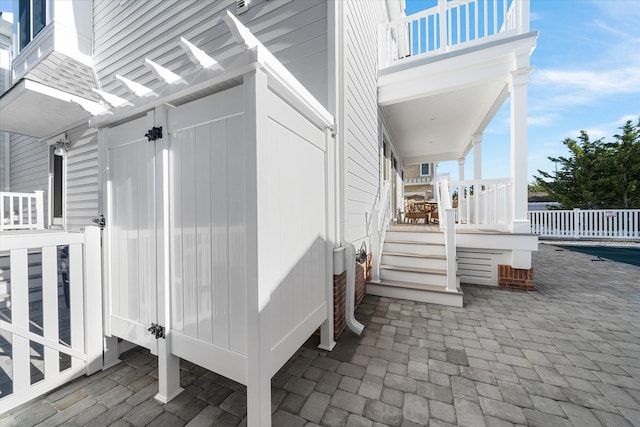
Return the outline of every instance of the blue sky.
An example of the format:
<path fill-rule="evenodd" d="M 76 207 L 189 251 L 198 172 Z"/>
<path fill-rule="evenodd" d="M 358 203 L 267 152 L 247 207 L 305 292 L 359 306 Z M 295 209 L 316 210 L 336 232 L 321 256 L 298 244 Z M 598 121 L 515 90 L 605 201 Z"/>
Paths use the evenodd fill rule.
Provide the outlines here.
<path fill-rule="evenodd" d="M 567 137 L 576 138 L 580 130 L 585 129 L 593 139 L 604 137 L 608 140 L 626 120 L 637 121 L 640 114 L 640 0 L 531 0 L 531 29 L 539 31 L 537 47 L 531 59 L 533 70 L 529 87 L 529 155 L 528 174 L 531 182 L 538 169 L 552 171 L 556 167 L 546 157 L 569 154 L 562 142 Z M 510 176 L 509 129 L 509 104 L 507 100 L 486 131 L 483 143 L 483 178 L 501 178 Z M 407 15 L 432 6 L 436 0 L 407 0 Z M 450 172 L 453 180 L 458 178 L 458 162 L 442 162 L 438 173 Z M 465 177 L 472 177 L 472 151 L 466 159 Z"/>
<path fill-rule="evenodd" d="M 575 138 L 581 129 L 587 130 L 592 138 L 610 138 L 627 119 L 635 121 L 640 117 L 640 0 L 531 0 L 531 29 L 539 31 L 538 44 L 530 62 L 534 67 L 529 88 L 529 181 L 539 169 L 553 171 L 554 165 L 546 157 L 568 154 L 562 142 L 567 137 Z M 483 143 L 483 178 L 502 178 L 510 176 L 509 143 L 509 104 L 507 100 L 486 131 Z M 433 6 L 437 0 L 406 0 L 408 14 Z M 451 172 L 453 179 L 457 179 L 458 171 L 457 162 L 442 162 L 438 172 Z M 472 177 L 472 151 L 467 158 L 465 176 Z M 0 0 L 0 10 L 11 10 L 13 0 Z"/>

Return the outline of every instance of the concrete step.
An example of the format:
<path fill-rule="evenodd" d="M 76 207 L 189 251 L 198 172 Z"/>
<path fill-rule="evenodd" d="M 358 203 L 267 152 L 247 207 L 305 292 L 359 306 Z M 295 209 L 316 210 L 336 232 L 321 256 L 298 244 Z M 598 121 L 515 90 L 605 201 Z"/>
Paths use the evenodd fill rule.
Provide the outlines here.
<path fill-rule="evenodd" d="M 435 269 L 446 269 L 446 255 L 420 255 L 408 253 L 394 252 L 383 252 L 381 262 L 381 264 L 402 267 L 428 268 Z"/>
<path fill-rule="evenodd" d="M 394 241 L 406 241 L 428 243 L 433 243 L 444 244 L 444 232 L 427 232 L 405 231 L 394 230 L 386 231 L 385 237 L 385 241 L 389 240 Z"/>
<path fill-rule="evenodd" d="M 385 242 L 383 248 L 383 252 L 410 254 L 419 255 L 445 255 L 446 253 L 444 244 L 434 243 L 427 243 L 415 241 L 401 241 L 385 239 Z"/>
<path fill-rule="evenodd" d="M 448 292 L 445 286 L 435 286 L 403 281 L 382 280 L 376 283 L 372 282 L 367 283 L 366 291 L 368 294 L 387 297 L 451 306 L 459 307 L 463 307 L 463 294 L 461 290 L 454 292 Z"/>
<path fill-rule="evenodd" d="M 446 270 L 429 268 L 407 267 L 400 267 L 391 265 L 381 264 L 380 267 L 380 279 L 383 280 L 397 282 L 406 282 L 427 285 L 442 286 L 446 286 Z"/>

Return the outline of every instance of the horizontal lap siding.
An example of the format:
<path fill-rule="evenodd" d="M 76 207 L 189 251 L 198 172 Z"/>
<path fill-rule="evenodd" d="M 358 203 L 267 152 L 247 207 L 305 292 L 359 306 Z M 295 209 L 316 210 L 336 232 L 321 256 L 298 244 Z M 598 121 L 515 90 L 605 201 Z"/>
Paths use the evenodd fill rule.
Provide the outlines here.
<path fill-rule="evenodd" d="M 158 90 L 162 85 L 143 64 L 144 58 L 148 58 L 178 73 L 188 74 L 194 67 L 177 43 L 179 37 L 185 37 L 207 53 L 222 60 L 239 51 L 226 25 L 221 22 L 214 26 L 210 24 L 228 8 L 235 14 L 235 1 L 164 1 L 160 2 L 96 0 L 94 6 L 95 67 L 99 82 L 103 89 L 126 98 L 132 97 L 120 83 L 114 80 L 114 74 L 119 74 Z M 248 13 L 237 16 L 311 92 L 323 105 L 327 105 L 327 4 L 324 0 L 251 1 Z"/>
<path fill-rule="evenodd" d="M 344 77 L 343 87 L 344 101 L 344 118 L 346 201 L 346 222 L 345 237 L 359 246 L 367 236 L 367 223 L 378 195 L 380 183 L 379 135 L 377 93 L 377 57 L 378 23 L 384 21 L 384 2 L 376 1 L 348 1 L 344 7 L 345 14 Z"/>
<path fill-rule="evenodd" d="M 91 219 L 98 217 L 98 159 L 97 130 L 88 128 L 85 124 L 67 132 L 67 137 L 72 143 L 67 157 L 66 188 L 66 210 L 67 228 L 71 230 L 77 230 L 92 224 Z"/>

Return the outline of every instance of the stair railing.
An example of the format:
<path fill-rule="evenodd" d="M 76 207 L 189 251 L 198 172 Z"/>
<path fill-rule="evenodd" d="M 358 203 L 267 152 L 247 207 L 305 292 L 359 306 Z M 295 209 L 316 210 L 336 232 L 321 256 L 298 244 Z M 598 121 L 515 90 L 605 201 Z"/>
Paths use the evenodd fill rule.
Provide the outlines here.
<path fill-rule="evenodd" d="M 380 201 L 374 208 L 371 221 L 372 225 L 371 247 L 372 259 L 372 282 L 380 282 L 380 265 L 385 236 L 391 219 L 391 185 L 390 181 L 385 181 L 383 185 Z"/>
<path fill-rule="evenodd" d="M 437 193 L 439 201 L 438 206 L 440 222 L 440 228 L 444 230 L 446 261 L 447 281 L 446 290 L 449 292 L 457 292 L 456 244 L 455 223 L 455 216 L 456 210 L 452 206 L 452 201 L 449 186 L 449 182 L 447 178 L 443 178 L 438 181 Z"/>

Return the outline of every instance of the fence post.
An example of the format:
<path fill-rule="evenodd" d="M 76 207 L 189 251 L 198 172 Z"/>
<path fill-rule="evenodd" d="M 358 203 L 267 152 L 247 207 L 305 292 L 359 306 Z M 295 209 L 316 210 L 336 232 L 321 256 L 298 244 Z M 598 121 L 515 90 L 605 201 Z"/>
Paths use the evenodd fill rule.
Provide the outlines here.
<path fill-rule="evenodd" d="M 581 230 L 580 217 L 580 209 L 578 208 L 574 208 L 573 213 L 573 221 L 574 227 L 573 233 L 574 237 L 579 238 L 581 235 L 580 228 Z"/>
<path fill-rule="evenodd" d="M 87 357 L 87 375 L 97 372 L 103 368 L 103 338 L 104 340 L 102 306 L 103 308 L 102 295 L 101 240 L 101 232 L 99 228 L 95 226 L 90 226 L 84 229 L 84 270 L 85 320 L 85 341 Z"/>
<path fill-rule="evenodd" d="M 36 190 L 36 229 L 44 229 L 44 213 L 43 196 L 44 190 Z"/>

